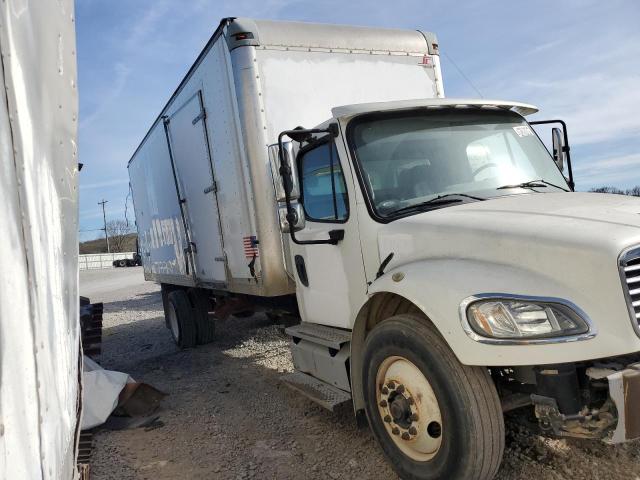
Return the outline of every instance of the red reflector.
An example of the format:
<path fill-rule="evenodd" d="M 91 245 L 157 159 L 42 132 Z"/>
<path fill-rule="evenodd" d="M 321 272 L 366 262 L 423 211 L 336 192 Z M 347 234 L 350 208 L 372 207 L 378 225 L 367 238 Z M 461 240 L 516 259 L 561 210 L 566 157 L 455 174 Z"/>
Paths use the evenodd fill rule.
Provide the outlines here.
<path fill-rule="evenodd" d="M 236 39 L 234 40 L 241 40 L 252 39 L 254 38 L 253 33 L 249 32 L 243 32 L 235 34 L 232 36 Z"/>

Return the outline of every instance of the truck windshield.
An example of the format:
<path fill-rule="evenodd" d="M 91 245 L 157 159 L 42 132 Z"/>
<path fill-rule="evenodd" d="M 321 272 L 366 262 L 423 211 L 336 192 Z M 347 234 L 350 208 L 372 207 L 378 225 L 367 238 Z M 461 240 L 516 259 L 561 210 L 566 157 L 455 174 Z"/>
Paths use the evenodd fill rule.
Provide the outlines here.
<path fill-rule="evenodd" d="M 379 217 L 410 214 L 413 205 L 427 209 L 440 208 L 465 202 L 528 191 L 554 191 L 569 190 L 566 181 L 547 150 L 521 115 L 508 111 L 486 110 L 437 109 L 429 111 L 414 111 L 367 115 L 355 119 L 350 127 L 350 143 L 372 206 Z M 456 202 L 428 202 L 438 197 L 453 194 L 466 194 Z"/>

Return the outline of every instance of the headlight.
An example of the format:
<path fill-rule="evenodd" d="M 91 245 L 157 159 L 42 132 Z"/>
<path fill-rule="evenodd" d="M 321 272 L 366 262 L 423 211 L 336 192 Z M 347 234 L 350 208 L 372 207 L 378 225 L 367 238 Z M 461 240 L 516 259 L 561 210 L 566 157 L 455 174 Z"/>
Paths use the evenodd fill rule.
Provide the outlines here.
<path fill-rule="evenodd" d="M 537 339 L 562 336 L 572 336 L 586 334 L 589 330 L 589 325 L 578 313 L 568 306 L 560 303 L 532 301 L 516 299 L 492 299 L 478 300 L 469 304 L 466 310 L 466 314 L 469 324 L 475 333 L 481 336 L 498 339 Z"/>

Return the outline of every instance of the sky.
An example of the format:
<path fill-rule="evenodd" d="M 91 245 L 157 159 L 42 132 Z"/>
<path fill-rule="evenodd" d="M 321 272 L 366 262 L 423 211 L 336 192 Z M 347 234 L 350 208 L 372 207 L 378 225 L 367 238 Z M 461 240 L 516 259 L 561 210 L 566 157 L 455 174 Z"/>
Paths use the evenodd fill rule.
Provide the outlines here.
<path fill-rule="evenodd" d="M 126 218 L 133 223 L 133 208 L 128 193 L 127 162 L 140 141 L 223 17 L 247 17 L 428 30 L 438 35 L 446 97 L 479 97 L 522 101 L 536 105 L 542 110 L 533 119 L 561 118 L 567 122 L 577 191 L 604 185 L 628 188 L 640 183 L 640 1 L 543 0 L 534 2 L 502 1 L 397 0 L 381 2 L 333 0 L 76 0 L 76 17 L 80 104 L 79 155 L 84 167 L 80 175 L 80 211 L 81 241 L 101 236 L 102 212 L 98 202 L 105 198 L 107 221 Z"/>

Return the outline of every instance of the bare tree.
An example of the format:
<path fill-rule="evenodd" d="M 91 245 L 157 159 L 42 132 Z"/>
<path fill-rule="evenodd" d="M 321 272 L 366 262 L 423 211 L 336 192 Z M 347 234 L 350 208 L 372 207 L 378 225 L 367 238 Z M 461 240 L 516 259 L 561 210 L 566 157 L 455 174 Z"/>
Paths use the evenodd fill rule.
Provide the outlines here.
<path fill-rule="evenodd" d="M 631 189 L 627 190 L 627 195 L 630 195 L 640 197 L 640 186 L 636 186 Z"/>
<path fill-rule="evenodd" d="M 112 252 L 122 252 L 127 250 L 130 235 L 133 231 L 133 227 L 124 220 L 110 220 L 106 225 L 107 234 L 109 239 L 110 248 Z"/>
<path fill-rule="evenodd" d="M 601 187 L 593 188 L 589 191 L 596 193 L 605 193 L 627 195 L 632 196 L 636 196 L 640 197 L 640 186 L 636 186 L 630 189 L 624 190 L 614 187 L 605 186 Z"/>

